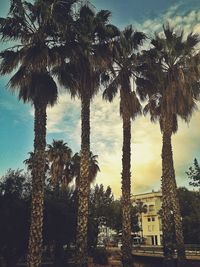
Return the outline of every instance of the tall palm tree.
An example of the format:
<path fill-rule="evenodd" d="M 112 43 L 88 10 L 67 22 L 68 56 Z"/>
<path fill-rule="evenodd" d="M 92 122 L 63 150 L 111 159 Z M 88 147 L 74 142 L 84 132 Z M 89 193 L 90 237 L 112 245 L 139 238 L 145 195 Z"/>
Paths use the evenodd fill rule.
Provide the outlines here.
<path fill-rule="evenodd" d="M 55 199 L 58 200 L 59 194 L 60 185 L 63 185 L 63 182 L 67 187 L 71 180 L 67 178 L 68 184 L 66 184 L 66 173 L 64 176 L 64 171 L 66 167 L 66 165 L 68 166 L 70 162 L 72 153 L 72 151 L 63 140 L 53 140 L 53 143 L 48 145 L 47 150 L 47 157 L 51 165 L 50 169 L 51 181 L 52 187 L 53 185 L 54 195 Z M 60 266 L 60 257 L 59 257 L 62 246 L 59 239 L 56 236 L 55 240 L 54 253 L 54 265 L 55 267 Z M 68 178 L 73 176 L 68 176 Z"/>
<path fill-rule="evenodd" d="M 172 261 L 173 242 L 173 223 L 175 226 L 175 235 L 178 257 L 179 266 L 183 266 L 185 259 L 184 239 L 183 237 L 181 217 L 179 203 L 177 195 L 177 189 L 173 159 L 171 139 L 172 134 L 178 130 L 178 123 L 177 118 L 179 117 L 188 122 L 193 113 L 196 108 L 196 101 L 200 98 L 199 68 L 199 64 L 194 64 L 199 56 L 196 52 L 195 48 L 199 41 L 198 36 L 191 33 L 184 38 L 184 31 L 177 33 L 168 24 L 163 27 L 164 33 L 161 35 L 156 34 L 151 43 L 153 47 L 148 51 L 144 51 L 141 64 L 138 69 L 141 75 L 137 80 L 137 90 L 143 100 L 148 98 L 148 103 L 143 111 L 150 114 L 152 121 L 159 121 L 163 139 L 162 154 L 162 186 L 163 202 L 162 209 L 163 231 L 164 252 L 166 265 L 168 261 Z"/>
<path fill-rule="evenodd" d="M 59 188 L 59 185 L 63 183 L 63 178 L 64 174 L 65 166 L 70 162 L 72 154 L 72 151 L 63 140 L 53 140 L 53 143 L 48 145 L 47 150 L 47 157 L 49 161 L 51 164 L 50 172 L 51 174 L 51 183 L 55 191 L 56 189 L 56 192 Z"/>
<path fill-rule="evenodd" d="M 145 36 L 143 33 L 134 31 L 130 25 L 122 32 L 117 44 L 114 56 L 114 62 L 111 71 L 111 78 L 108 71 L 103 77 L 107 84 L 111 80 L 108 86 L 103 93 L 103 97 L 107 100 L 111 102 L 119 90 L 120 94 L 120 113 L 123 123 L 123 137 L 122 160 L 122 256 L 123 266 L 130 266 L 132 260 L 131 227 L 131 203 L 130 199 L 131 187 L 131 119 L 135 119 L 137 115 L 141 114 L 141 106 L 136 94 L 131 85 L 136 65 L 136 57 L 135 53 L 144 40 Z"/>
<path fill-rule="evenodd" d="M 116 34 L 117 30 L 116 28 L 108 24 L 110 12 L 106 10 L 99 11 L 96 15 L 93 9 L 88 4 L 81 6 L 73 26 L 75 38 L 70 44 L 67 39 L 65 49 L 66 54 L 62 53 L 63 57 L 60 64 L 55 68 L 54 72 L 57 76 L 60 83 L 65 86 L 69 90 L 72 97 L 78 96 L 81 100 L 81 132 L 81 151 L 80 174 L 78 193 L 78 210 L 77 233 L 76 241 L 77 249 L 77 266 L 87 266 L 87 238 L 88 216 L 89 184 L 88 176 L 89 176 L 90 139 L 90 103 L 98 91 L 100 86 L 100 74 L 103 68 L 107 65 L 110 48 L 109 50 L 110 44 L 108 40 Z M 69 56 L 66 51 L 70 46 L 71 52 Z"/>
<path fill-rule="evenodd" d="M 12 47 L 1 52 L 1 63 L 0 70 L 1 74 L 9 74 L 15 71 L 9 82 L 9 87 L 18 92 L 18 97 L 25 102 L 30 102 L 34 108 L 34 131 L 35 135 L 34 140 L 34 147 L 32 167 L 32 197 L 31 220 L 28 254 L 27 262 L 29 267 L 37 267 L 41 265 L 42 249 L 43 210 L 44 202 L 44 186 L 46 157 L 45 153 L 46 141 L 46 110 L 48 105 L 52 105 L 56 102 L 57 96 L 57 87 L 48 70 L 50 55 L 50 50 L 48 44 L 48 37 L 46 21 L 44 10 L 37 4 L 33 4 L 19 0 L 11 2 L 10 10 L 7 18 L 1 18 L 0 23 L 0 33 L 3 40 L 8 41 L 14 40 L 17 44 Z"/>

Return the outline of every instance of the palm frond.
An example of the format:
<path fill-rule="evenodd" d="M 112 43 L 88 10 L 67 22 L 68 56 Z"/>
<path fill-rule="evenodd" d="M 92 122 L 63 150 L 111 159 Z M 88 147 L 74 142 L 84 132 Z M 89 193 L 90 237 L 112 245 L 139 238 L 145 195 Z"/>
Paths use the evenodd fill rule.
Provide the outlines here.
<path fill-rule="evenodd" d="M 200 38 L 199 34 L 190 33 L 187 37 L 185 44 L 187 48 L 191 50 L 192 48 L 196 47 L 199 42 L 200 42 Z"/>
<path fill-rule="evenodd" d="M 119 84 L 118 82 L 119 78 L 117 77 L 116 76 L 113 80 L 104 91 L 103 94 L 103 99 L 108 100 L 106 101 L 112 102 L 117 93 L 119 88 Z"/>
<path fill-rule="evenodd" d="M 0 73 L 3 75 L 11 73 L 12 71 L 16 69 L 21 60 L 21 55 L 20 51 L 8 50 L 4 50 L 4 51 L 0 53 L 0 60 L 1 58 L 0 67 Z"/>
<path fill-rule="evenodd" d="M 70 63 L 71 62 L 67 63 L 63 62 L 63 63 L 53 68 L 52 73 L 52 74 L 56 76 L 60 84 L 64 86 L 67 90 L 69 90 L 72 97 L 79 96 L 80 92 L 80 86 L 79 82 L 80 74 L 79 74 L 75 65 Z"/>
<path fill-rule="evenodd" d="M 111 12 L 108 10 L 100 10 L 96 15 L 96 20 L 101 23 L 105 24 L 105 23 L 109 22 L 109 20 L 111 16 Z"/>
<path fill-rule="evenodd" d="M 160 118 L 161 130 L 163 130 L 162 119 L 163 116 L 174 118 L 172 130 L 175 134 L 177 130 L 177 116 L 178 116 L 187 122 L 190 120 L 191 116 L 196 109 L 196 102 L 199 98 L 200 95 L 199 78 L 200 73 L 198 53 L 196 53 L 195 48 L 200 41 L 197 35 L 189 34 L 184 42 L 183 31 L 176 32 L 170 25 L 164 25 L 164 36 L 156 34 L 152 42 L 154 48 L 147 51 L 143 51 L 142 55 L 139 59 L 138 76 L 136 80 L 137 90 L 142 100 L 148 99 L 148 103 L 144 110 L 144 113 L 149 113 L 151 117 L 151 120 L 156 121 Z M 158 106 L 153 97 L 157 94 L 161 95 L 161 100 Z"/>

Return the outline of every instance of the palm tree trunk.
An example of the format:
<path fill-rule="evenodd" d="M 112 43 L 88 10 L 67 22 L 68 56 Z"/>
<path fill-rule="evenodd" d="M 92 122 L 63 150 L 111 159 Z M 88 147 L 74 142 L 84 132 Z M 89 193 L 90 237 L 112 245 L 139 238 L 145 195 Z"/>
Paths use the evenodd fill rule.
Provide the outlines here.
<path fill-rule="evenodd" d="M 80 176 L 78 190 L 78 210 L 77 225 L 76 248 L 77 252 L 76 259 L 76 267 L 87 267 L 87 244 L 88 222 L 88 212 L 89 190 L 89 183 L 88 179 L 89 173 L 89 164 L 90 142 L 90 100 L 88 96 L 84 95 L 81 101 L 81 120 L 82 124 L 81 145 L 81 151 L 80 172 Z"/>
<path fill-rule="evenodd" d="M 124 114 L 123 117 L 123 139 L 122 160 L 122 258 L 123 266 L 128 267 L 133 266 L 131 265 L 132 261 L 132 253 L 131 232 L 131 203 L 130 199 L 131 181 L 131 170 L 130 172 L 131 164 L 131 123 L 130 118 L 129 116 Z"/>
<path fill-rule="evenodd" d="M 185 252 L 181 218 L 179 202 L 177 195 L 177 190 L 173 160 L 173 155 L 171 142 L 172 130 L 172 121 L 167 117 L 163 119 L 164 124 L 163 135 L 162 162 L 162 188 L 163 202 L 162 206 L 163 234 L 164 251 L 165 261 L 164 259 L 165 265 L 163 266 L 173 266 L 172 261 L 173 263 L 173 256 L 174 246 L 177 245 L 178 261 L 179 266 L 183 266 L 185 259 Z"/>
<path fill-rule="evenodd" d="M 42 256 L 42 246 L 43 240 L 42 236 L 43 226 L 43 219 L 44 197 L 44 188 L 46 156 L 45 157 L 46 137 L 46 104 L 42 103 L 34 103 L 35 113 L 34 129 L 35 133 L 34 146 L 34 158 L 32 174 L 32 202 L 31 217 L 31 221 L 29 241 L 28 249 L 27 266 L 30 267 L 37 267 L 41 266 Z"/>
<path fill-rule="evenodd" d="M 183 232 L 182 219 L 180 210 L 180 206 L 177 191 L 177 186 L 175 178 L 175 172 L 172 181 L 171 179 L 173 193 L 173 197 L 171 198 L 173 211 L 173 216 L 175 228 L 176 241 L 177 247 L 177 265 L 178 267 L 182 267 L 186 266 L 186 258 L 185 249 Z"/>

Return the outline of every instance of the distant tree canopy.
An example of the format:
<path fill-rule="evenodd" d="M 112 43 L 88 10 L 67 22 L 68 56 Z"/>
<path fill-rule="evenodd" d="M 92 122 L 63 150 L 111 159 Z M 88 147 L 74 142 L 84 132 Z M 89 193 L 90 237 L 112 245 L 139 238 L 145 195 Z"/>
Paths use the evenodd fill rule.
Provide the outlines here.
<path fill-rule="evenodd" d="M 179 188 L 178 190 L 178 194 L 180 202 L 181 212 L 183 222 L 183 226 L 184 240 L 186 244 L 200 244 L 200 234 L 199 236 L 200 230 L 200 211 L 199 207 L 200 199 L 200 194 L 199 192 L 191 191 L 185 188 Z"/>
<path fill-rule="evenodd" d="M 0 253 L 4 258 L 7 266 L 15 266 L 15 265 L 20 257 L 25 254 L 27 248 L 30 214 L 30 192 L 31 186 L 28 180 L 27 174 L 22 172 L 22 170 L 16 170 L 16 171 L 9 169 L 5 175 L 0 180 L 0 245 Z"/>
<path fill-rule="evenodd" d="M 28 230 L 30 226 L 30 206 L 31 186 L 29 174 L 19 170 L 13 170 L 9 169 L 5 175 L 0 178 L 0 254 L 4 259 L 7 266 L 15 266 L 20 257 L 26 254 L 28 238 Z M 61 187 L 57 197 L 55 198 L 53 188 L 47 184 L 45 186 L 45 200 L 44 223 L 44 244 L 51 247 L 55 240 L 58 240 L 61 246 L 65 245 L 69 246 L 75 242 L 75 229 L 77 217 L 77 191 L 69 189 L 63 190 Z M 119 233 L 122 229 L 121 200 L 115 200 L 112 191 L 110 187 L 105 188 L 102 184 L 94 187 L 90 190 L 89 209 L 89 213 L 88 244 L 89 248 L 95 248 L 97 244 L 97 239 L 100 225 L 104 225 L 111 228 Z M 181 212 L 183 220 L 183 226 L 185 243 L 200 244 L 200 239 L 199 235 L 200 229 L 200 212 L 199 208 L 200 196 L 199 192 L 194 192 L 184 188 L 179 188 L 178 192 L 180 200 Z M 143 204 L 139 203 L 138 205 L 132 206 L 131 213 L 132 231 L 135 232 L 139 231 L 138 220 L 138 216 L 140 212 L 145 212 Z"/>
<path fill-rule="evenodd" d="M 195 157 L 194 162 L 192 167 L 189 167 L 189 170 L 185 173 L 188 175 L 189 181 L 190 179 L 189 185 L 196 187 L 199 187 L 200 189 L 200 166 L 198 161 Z"/>

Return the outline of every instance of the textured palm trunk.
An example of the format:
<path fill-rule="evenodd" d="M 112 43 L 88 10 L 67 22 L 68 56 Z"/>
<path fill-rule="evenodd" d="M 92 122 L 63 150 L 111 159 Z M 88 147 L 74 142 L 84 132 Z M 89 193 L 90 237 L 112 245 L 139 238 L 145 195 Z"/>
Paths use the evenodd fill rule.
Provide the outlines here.
<path fill-rule="evenodd" d="M 30 267 L 37 267 L 41 266 L 42 256 L 42 248 L 43 240 L 42 236 L 43 226 L 43 219 L 44 197 L 44 191 L 45 169 L 45 165 L 46 163 L 45 158 L 46 136 L 46 105 L 42 103 L 34 103 L 35 112 L 35 116 L 34 129 L 35 133 L 34 146 L 34 158 L 32 174 L 32 198 L 31 217 L 31 221 L 29 241 L 28 249 L 27 266 Z"/>
<path fill-rule="evenodd" d="M 175 176 L 175 172 L 173 167 L 172 173 L 172 177 L 170 181 L 170 186 L 172 194 L 171 199 L 172 214 L 175 232 L 176 241 L 177 257 L 177 266 L 180 267 L 186 266 L 186 258 L 185 249 L 183 232 L 182 219 L 180 210 L 180 206 L 177 191 L 177 186 Z M 172 160 L 172 164 L 173 166 L 173 162 Z"/>
<path fill-rule="evenodd" d="M 131 203 L 130 199 L 131 181 L 131 170 L 130 172 L 131 164 L 131 124 L 130 117 L 127 115 L 123 115 L 123 139 L 122 160 L 122 258 L 123 266 L 128 267 L 132 266 L 132 253 L 131 232 Z"/>
<path fill-rule="evenodd" d="M 76 247 L 76 267 L 87 267 L 87 247 L 88 217 L 88 212 L 89 190 L 89 183 L 88 179 L 89 173 L 89 164 L 90 142 L 90 99 L 86 95 L 82 98 L 81 107 L 81 118 L 82 124 L 81 145 L 81 149 L 80 172 L 80 178 L 78 184 L 78 211 L 77 224 Z"/>
<path fill-rule="evenodd" d="M 53 247 L 54 254 L 53 265 L 54 267 L 58 267 L 61 266 L 61 261 L 62 261 L 61 257 L 63 246 L 62 248 L 62 244 L 61 244 L 58 236 L 56 236 L 54 240 L 54 249 Z M 60 178 L 59 174 L 56 174 L 56 182 L 54 184 L 54 189 L 53 187 L 54 193 L 54 199 L 56 203 L 59 199 L 59 194 L 60 190 L 59 183 L 59 176 Z"/>
<path fill-rule="evenodd" d="M 176 183 L 174 166 L 173 161 L 173 157 L 171 141 L 172 131 L 172 120 L 166 118 L 164 120 L 163 140 L 162 157 L 162 186 L 163 202 L 162 206 L 163 212 L 163 235 L 164 247 L 165 265 L 168 266 L 173 262 L 172 258 L 173 256 L 173 252 L 175 245 L 177 248 L 178 262 L 178 266 L 183 266 L 185 263 L 185 252 L 181 218 L 179 202 L 177 194 L 177 187 Z"/>

